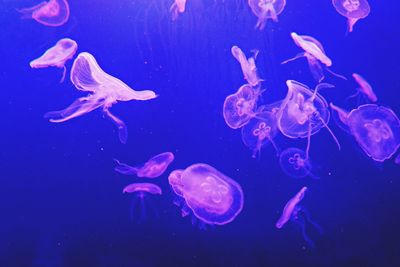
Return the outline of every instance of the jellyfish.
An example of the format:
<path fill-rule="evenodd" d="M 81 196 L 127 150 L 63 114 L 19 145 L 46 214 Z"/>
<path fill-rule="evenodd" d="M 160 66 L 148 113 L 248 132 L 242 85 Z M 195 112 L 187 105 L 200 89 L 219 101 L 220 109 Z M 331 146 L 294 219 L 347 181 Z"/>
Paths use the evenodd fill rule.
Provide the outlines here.
<path fill-rule="evenodd" d="M 277 147 L 273 140 L 276 135 L 278 131 L 276 117 L 274 113 L 268 111 L 264 111 L 259 113 L 249 121 L 249 123 L 244 126 L 241 131 L 242 135 L 242 139 L 245 145 L 253 151 L 252 157 L 255 158 L 260 152 L 262 147 L 269 143 L 273 145 L 276 151 L 278 151 Z"/>
<path fill-rule="evenodd" d="M 313 93 L 306 85 L 305 85 L 293 80 L 289 80 L 286 82 L 288 89 L 288 93 L 281 105 L 281 107 L 277 114 L 277 124 L 279 129 L 286 137 L 293 138 L 308 138 L 306 153 L 308 159 L 308 157 L 311 141 L 311 136 L 319 132 L 321 128 L 326 128 L 333 138 L 340 151 L 340 144 L 334 134 L 328 126 L 330 115 L 326 100 L 317 92 L 323 88 L 332 88 L 335 86 L 325 83 L 318 84 Z"/>
<path fill-rule="evenodd" d="M 186 1 L 187 0 L 174 0 L 174 2 L 171 6 L 170 9 L 172 20 L 176 20 L 179 14 L 179 13 L 183 13 L 185 11 Z"/>
<path fill-rule="evenodd" d="M 261 30 L 265 27 L 266 22 L 269 18 L 276 22 L 278 21 L 278 15 L 282 13 L 286 4 L 286 0 L 248 0 L 248 3 L 254 15 L 258 17 L 258 19 L 257 23 L 255 27 L 257 30 L 257 28 Z"/>
<path fill-rule="evenodd" d="M 117 164 L 114 170 L 122 174 L 129 175 L 135 175 L 138 177 L 155 178 L 161 176 L 165 171 L 170 164 L 174 159 L 174 154 L 170 152 L 165 152 L 157 155 L 148 160 L 147 162 L 140 166 L 133 167 L 123 163 L 121 163 L 117 160 L 115 160 Z"/>
<path fill-rule="evenodd" d="M 297 224 L 300 228 L 304 239 L 311 248 L 315 248 L 314 242 L 310 238 L 307 233 L 306 229 L 307 224 L 309 224 L 315 228 L 321 235 L 323 229 L 316 223 L 312 220 L 308 212 L 304 207 L 299 204 L 304 197 L 305 193 L 308 189 L 307 187 L 303 187 L 297 194 L 288 201 L 284 208 L 281 216 L 276 223 L 276 228 L 281 229 L 287 222 L 291 221 Z"/>
<path fill-rule="evenodd" d="M 190 166 L 184 170 L 177 170 L 172 172 L 168 179 L 171 186 L 176 195 L 180 197 L 182 208 L 182 214 L 185 215 L 191 211 L 197 219 L 206 224 L 211 225 L 223 225 L 232 222 L 242 210 L 243 206 L 243 192 L 240 185 L 211 166 L 206 164 L 198 163 Z"/>
<path fill-rule="evenodd" d="M 254 56 L 247 59 L 245 55 L 242 50 L 238 47 L 234 45 L 231 49 L 232 54 L 239 63 L 240 63 L 243 74 L 245 79 L 251 86 L 255 87 L 260 84 L 263 80 L 258 77 L 257 73 L 257 69 L 255 64 L 255 60 L 257 56 L 259 51 L 258 50 L 254 50 Z"/>
<path fill-rule="evenodd" d="M 357 92 L 355 95 L 349 96 L 351 97 L 355 96 L 361 93 L 363 95 L 367 97 L 369 101 L 373 102 L 377 102 L 377 97 L 373 90 L 371 85 L 360 75 L 356 73 L 353 73 L 352 76 L 359 86 L 359 88 L 357 88 Z"/>
<path fill-rule="evenodd" d="M 102 70 L 93 56 L 87 52 L 83 52 L 78 55 L 74 62 L 71 70 L 70 79 L 77 89 L 81 91 L 89 92 L 89 95 L 80 98 L 74 101 L 70 106 L 63 110 L 49 112 L 45 114 L 45 118 L 49 118 L 51 122 L 57 123 L 64 122 L 92 111 L 103 106 L 103 113 L 114 122 L 118 128 L 119 138 L 122 143 L 126 143 L 128 135 L 127 129 L 124 122 L 109 111 L 112 105 L 119 101 L 142 100 L 148 100 L 158 97 L 153 91 L 149 90 L 136 91 L 131 88 L 120 80 L 108 74 Z"/>
<path fill-rule="evenodd" d="M 146 209 L 145 198 L 149 195 L 161 195 L 162 191 L 160 187 L 152 183 L 135 183 L 127 185 L 123 190 L 123 193 L 133 193 L 135 196 L 131 205 L 131 219 L 138 219 L 139 224 L 147 219 L 147 213 Z"/>
<path fill-rule="evenodd" d="M 243 127 L 255 114 L 256 105 L 258 98 L 261 93 L 258 89 L 254 89 L 248 84 L 246 84 L 241 86 L 237 92 L 226 97 L 223 107 L 223 116 L 228 126 L 233 129 L 237 129 Z"/>
<path fill-rule="evenodd" d="M 285 174 L 291 177 L 296 178 L 301 178 L 305 177 L 309 175 L 313 178 L 317 177 L 311 173 L 312 167 L 311 160 L 304 150 L 295 147 L 291 147 L 286 149 L 280 153 L 279 158 L 279 163 L 282 170 Z"/>
<path fill-rule="evenodd" d="M 348 32 L 352 32 L 355 24 L 359 19 L 362 19 L 368 16 L 370 12 L 370 8 L 369 3 L 365 0 L 332 0 L 332 3 L 338 13 L 348 19 L 347 28 Z"/>
<path fill-rule="evenodd" d="M 46 26 L 50 26 L 54 27 L 63 25 L 67 22 L 70 14 L 69 5 L 67 0 L 49 0 L 48 2 L 44 1 L 32 7 L 28 8 L 18 9 L 18 12 L 22 13 L 22 18 L 31 18 L 42 24 Z"/>
<path fill-rule="evenodd" d="M 74 56 L 77 50 L 77 44 L 74 40 L 67 38 L 63 38 L 57 42 L 54 46 L 48 49 L 43 55 L 36 59 L 30 62 L 30 66 L 33 68 L 45 68 L 51 66 L 57 67 L 59 68 L 63 68 L 63 74 L 60 82 L 64 81 L 66 73 L 65 63 Z"/>
<path fill-rule="evenodd" d="M 282 62 L 281 64 L 285 64 L 294 60 L 304 57 L 306 58 L 311 72 L 315 80 L 319 83 L 325 78 L 324 71 L 325 70 L 336 76 L 345 80 L 348 80 L 343 76 L 335 73 L 328 68 L 328 67 L 332 66 L 332 60 L 326 55 L 323 47 L 321 43 L 313 37 L 304 35 L 299 35 L 292 31 L 291 36 L 297 46 L 304 50 L 304 52 L 298 54 L 292 58 Z"/>
<path fill-rule="evenodd" d="M 366 154 L 375 161 L 382 162 L 392 157 L 400 146 L 400 121 L 396 114 L 389 108 L 372 104 L 368 104 L 362 105 L 350 112 L 343 110 L 332 104 L 330 104 L 331 108 L 336 112 L 340 114 L 339 117 L 342 123 L 348 127 L 349 131 L 355 138 L 357 142 Z"/>

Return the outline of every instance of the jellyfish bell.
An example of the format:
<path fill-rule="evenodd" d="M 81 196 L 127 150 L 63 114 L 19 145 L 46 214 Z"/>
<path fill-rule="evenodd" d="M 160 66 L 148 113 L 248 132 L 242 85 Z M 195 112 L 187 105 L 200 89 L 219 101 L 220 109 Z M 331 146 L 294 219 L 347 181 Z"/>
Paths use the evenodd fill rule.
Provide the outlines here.
<path fill-rule="evenodd" d="M 282 13 L 284 9 L 286 4 L 286 0 L 248 0 L 248 3 L 254 15 L 258 17 L 258 20 L 256 25 L 255 28 L 261 30 L 264 28 L 266 23 L 268 19 L 270 19 L 276 22 L 278 21 L 278 16 Z"/>
<path fill-rule="evenodd" d="M 280 153 L 279 158 L 279 163 L 282 170 L 286 175 L 295 178 L 302 178 L 310 175 L 313 179 L 317 177 L 311 172 L 313 166 L 312 165 L 311 160 L 304 150 L 297 148 L 292 147 L 284 150 Z"/>
<path fill-rule="evenodd" d="M 365 78 L 360 75 L 356 73 L 353 73 L 352 76 L 359 86 L 358 91 L 367 97 L 369 101 L 373 102 L 377 102 L 377 97 L 372 88 L 372 87 Z"/>
<path fill-rule="evenodd" d="M 358 20 L 365 18 L 369 15 L 370 11 L 370 6 L 367 0 L 332 0 L 332 3 L 338 13 L 343 16 L 347 18 L 348 22 L 347 24 L 347 28 L 348 32 L 352 32 L 354 26 Z"/>
<path fill-rule="evenodd" d="M 46 26 L 56 27 L 64 24 L 68 21 L 70 13 L 69 6 L 67 0 L 49 0 L 48 2 L 44 1 L 32 7 L 28 8 L 18 9 L 17 11 L 22 14 L 22 18 L 26 18 L 33 19 L 38 22 Z"/>
<path fill-rule="evenodd" d="M 245 79 L 251 86 L 256 87 L 260 84 L 263 80 L 259 78 L 257 72 L 257 68 L 255 64 L 255 60 L 258 54 L 258 50 L 254 50 L 254 56 L 247 59 L 246 56 L 241 49 L 237 46 L 233 46 L 231 49 L 232 54 L 239 63 L 240 63 L 243 74 Z"/>

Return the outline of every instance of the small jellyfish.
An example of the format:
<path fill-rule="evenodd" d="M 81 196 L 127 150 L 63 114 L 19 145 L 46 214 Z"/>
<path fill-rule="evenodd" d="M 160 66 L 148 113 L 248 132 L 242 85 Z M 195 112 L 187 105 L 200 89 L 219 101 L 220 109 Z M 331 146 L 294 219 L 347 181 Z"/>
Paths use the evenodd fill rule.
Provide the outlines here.
<path fill-rule="evenodd" d="M 43 55 L 36 59 L 30 62 L 30 66 L 33 68 L 45 68 L 51 66 L 57 67 L 59 68 L 63 68 L 63 75 L 60 82 L 64 81 L 66 73 L 65 63 L 74 56 L 77 50 L 77 44 L 74 40 L 67 38 L 63 38 L 57 42 L 54 46 L 48 49 Z"/>
<path fill-rule="evenodd" d="M 241 86 L 237 92 L 226 97 L 223 107 L 223 116 L 228 126 L 233 129 L 237 129 L 243 127 L 255 114 L 256 105 L 260 92 L 258 89 L 254 89 L 248 84 L 246 84 Z"/>
<path fill-rule="evenodd" d="M 247 59 L 245 55 L 242 50 L 238 47 L 234 45 L 231 49 L 232 54 L 239 63 L 240 63 L 243 74 L 245 79 L 251 86 L 255 87 L 259 85 L 261 81 L 264 81 L 258 77 L 257 73 L 257 69 L 255 64 L 255 60 L 257 56 L 259 51 L 255 49 L 253 57 L 251 57 Z"/>
<path fill-rule="evenodd" d="M 115 160 L 117 164 L 114 170 L 122 174 L 129 175 L 135 175 L 138 177 L 155 178 L 161 176 L 165 171 L 170 164 L 174 159 L 174 154 L 170 152 L 164 152 L 153 157 L 147 161 L 147 162 L 140 166 L 133 167 L 123 163 L 121 163 L 117 160 Z"/>
<path fill-rule="evenodd" d="M 293 148 L 288 148 L 281 152 L 279 156 L 279 163 L 284 173 L 289 176 L 295 178 L 302 178 L 308 176 L 315 177 L 311 172 L 312 168 L 311 159 L 307 155 L 305 151 L 298 148 L 291 147 Z"/>
<path fill-rule="evenodd" d="M 281 14 L 284 9 L 286 4 L 286 0 L 248 0 L 248 3 L 254 15 L 258 17 L 258 19 L 257 23 L 255 27 L 257 30 L 257 28 L 261 30 L 265 27 L 266 22 L 269 18 L 276 22 L 278 21 L 278 15 Z"/>
<path fill-rule="evenodd" d="M 209 165 L 198 163 L 190 166 L 184 170 L 179 170 L 173 171 L 168 179 L 173 190 L 177 195 L 181 197 L 183 203 L 182 214 L 185 215 L 190 211 L 201 221 L 207 224 L 214 225 L 223 225 L 233 221 L 243 208 L 243 193 L 240 185 L 236 182 Z"/>
<path fill-rule="evenodd" d="M 70 14 L 69 5 L 67 0 L 49 0 L 48 2 L 44 1 L 32 7 L 28 8 L 18 9 L 18 12 L 22 13 L 22 18 L 31 18 L 42 24 L 46 26 L 50 26 L 54 27 L 63 25 L 67 22 Z"/>
<path fill-rule="evenodd" d="M 93 56 L 87 52 L 83 52 L 78 55 L 74 62 L 71 70 L 70 79 L 77 89 L 81 91 L 89 92 L 88 96 L 82 97 L 74 101 L 70 106 L 63 110 L 49 112 L 45 114 L 45 118 L 50 118 L 50 121 L 56 123 L 64 122 L 92 111 L 103 106 L 103 113 L 114 122 L 118 128 L 119 138 L 122 143 L 126 143 L 128 135 L 127 129 L 124 122 L 109 111 L 112 105 L 119 101 L 142 100 L 148 100 L 158 97 L 153 91 L 149 90 L 136 91 L 131 88 L 120 80 L 108 74 L 102 70 Z"/>
<path fill-rule="evenodd" d="M 315 80 L 320 83 L 325 78 L 324 71 L 325 70 L 336 76 L 345 80 L 347 80 L 345 77 L 335 73 L 328 68 L 328 67 L 332 66 L 332 60 L 326 55 L 323 47 L 321 43 L 313 37 L 304 35 L 299 35 L 292 31 L 291 36 L 294 41 L 296 45 L 304 50 L 304 52 L 298 54 L 292 58 L 282 62 L 281 64 L 285 64 L 294 60 L 304 57 L 306 58 L 311 72 Z M 321 65 L 323 63 L 324 67 Z"/>
<path fill-rule="evenodd" d="M 305 193 L 308 189 L 307 187 L 303 187 L 297 194 L 288 201 L 284 208 L 281 216 L 276 223 L 276 228 L 281 229 L 289 220 L 297 224 L 300 228 L 304 239 L 312 249 L 315 247 L 314 242 L 310 238 L 307 233 L 306 228 L 307 223 L 314 227 L 319 233 L 322 233 L 322 228 L 312 220 L 309 214 L 305 208 L 299 204 L 304 197 Z"/>
<path fill-rule="evenodd" d="M 356 94 L 357 95 L 360 93 L 364 95 L 372 102 L 377 102 L 377 97 L 373 90 L 371 85 L 360 75 L 356 73 L 353 73 L 352 76 L 357 83 L 358 83 L 359 87 Z"/>
<path fill-rule="evenodd" d="M 186 7 L 186 0 L 174 0 L 174 2 L 171 6 L 170 9 L 172 20 L 176 20 L 179 14 L 184 12 Z"/>
<path fill-rule="evenodd" d="M 348 32 L 352 32 L 355 24 L 359 19 L 362 19 L 368 16 L 370 12 L 370 8 L 369 3 L 365 0 L 332 0 L 332 3 L 335 8 L 337 12 L 348 19 L 347 28 Z"/>
<path fill-rule="evenodd" d="M 276 151 L 278 151 L 277 147 L 273 140 L 276 135 L 278 131 L 276 117 L 274 113 L 268 111 L 264 111 L 259 113 L 248 122 L 242 129 L 242 139 L 245 145 L 253 151 L 252 157 L 256 157 L 257 153 L 259 154 L 262 147 L 269 143 L 273 145 Z"/>

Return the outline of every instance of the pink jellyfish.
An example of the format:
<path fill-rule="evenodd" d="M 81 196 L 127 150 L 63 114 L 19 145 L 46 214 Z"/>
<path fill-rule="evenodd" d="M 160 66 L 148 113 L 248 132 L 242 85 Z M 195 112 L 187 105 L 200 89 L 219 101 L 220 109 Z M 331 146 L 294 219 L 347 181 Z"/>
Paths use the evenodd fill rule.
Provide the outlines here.
<path fill-rule="evenodd" d="M 198 163 L 190 166 L 184 170 L 177 170 L 172 172 L 168 179 L 172 189 L 178 197 L 180 197 L 182 208 L 182 215 L 187 215 L 190 210 L 198 219 L 207 224 L 214 225 L 223 225 L 233 221 L 243 208 L 243 193 L 240 185 L 236 182 L 209 165 Z"/>
<path fill-rule="evenodd" d="M 359 87 L 357 90 L 357 91 L 356 95 L 360 93 L 361 93 L 367 97 L 371 102 L 377 102 L 377 97 L 373 90 L 371 85 L 360 75 L 356 73 L 353 73 L 352 76 L 357 83 L 358 83 Z"/>
<path fill-rule="evenodd" d="M 266 22 L 269 18 L 276 22 L 278 21 L 278 15 L 282 13 L 286 4 L 286 0 L 248 0 L 248 3 L 254 15 L 258 17 L 258 19 L 257 23 L 255 27 L 261 30 L 265 27 Z"/>
<path fill-rule="evenodd" d="M 118 165 L 117 165 L 114 170 L 122 174 L 131 175 L 135 175 L 139 177 L 154 178 L 161 176 L 165 171 L 169 165 L 174 159 L 174 154 L 170 152 L 164 152 L 153 157 L 147 161 L 147 162 L 140 166 L 133 167 L 123 163 L 121 163 L 117 160 L 115 160 Z"/>
<path fill-rule="evenodd" d="M 238 47 L 234 45 L 231 49 L 232 54 L 239 63 L 240 63 L 243 74 L 245 79 L 251 86 L 255 87 L 260 84 L 263 80 L 258 77 L 257 73 L 257 69 L 255 64 L 255 60 L 257 56 L 259 51 L 255 49 L 253 57 L 251 57 L 247 59 L 245 55 L 242 50 Z"/>
<path fill-rule="evenodd" d="M 350 132 L 355 138 L 357 142 L 366 154 L 375 161 L 382 162 L 392 157 L 400 146 L 400 121 L 396 114 L 389 108 L 372 104 L 368 104 L 362 105 L 350 112 L 348 112 L 330 103 L 332 110 L 340 114 L 339 118 L 343 124 L 347 126 Z"/>
<path fill-rule="evenodd" d="M 174 0 L 174 3 L 171 5 L 170 10 L 172 18 L 172 20 L 176 20 L 179 14 L 179 13 L 183 13 L 185 11 L 186 1 L 187 0 Z"/>
<path fill-rule="evenodd" d="M 144 100 L 155 99 L 157 95 L 151 90 L 136 91 L 131 88 L 120 80 L 106 73 L 102 70 L 93 56 L 87 52 L 83 52 L 78 55 L 73 64 L 71 71 L 70 79 L 78 90 L 89 92 L 88 96 L 82 97 L 73 102 L 70 106 L 63 110 L 48 112 L 45 117 L 56 123 L 63 122 L 87 113 L 102 106 L 104 114 L 114 122 L 118 128 L 119 138 L 122 143 L 126 143 L 128 134 L 126 126 L 124 122 L 109 111 L 110 107 L 119 101 Z"/>
<path fill-rule="evenodd" d="M 280 229 L 290 220 L 295 223 L 299 226 L 302 232 L 304 239 L 311 248 L 315 247 L 314 243 L 309 237 L 306 230 L 306 224 L 308 223 L 314 227 L 319 233 L 323 233 L 321 227 L 312 220 L 308 212 L 304 207 L 299 205 L 304 197 L 305 193 L 308 189 L 307 187 L 303 187 L 297 194 L 288 201 L 284 208 L 281 216 L 276 223 L 276 228 Z"/>
<path fill-rule="evenodd" d="M 295 178 L 302 178 L 307 176 L 311 176 L 313 178 L 318 178 L 313 174 L 311 173 L 312 167 L 311 159 L 304 150 L 298 148 L 292 147 L 286 149 L 280 153 L 279 158 L 279 163 L 282 170 L 286 175 Z"/>
<path fill-rule="evenodd" d="M 66 73 L 65 63 L 74 56 L 78 48 L 77 44 L 74 40 L 67 38 L 63 38 L 57 42 L 54 46 L 48 49 L 43 55 L 36 59 L 30 62 L 30 66 L 33 68 L 45 68 L 51 66 L 57 67 L 59 68 L 63 68 L 63 74 L 62 78 L 60 82 L 64 81 Z"/>
<path fill-rule="evenodd" d="M 29 8 L 25 8 L 17 10 L 19 12 L 23 14 L 22 18 L 31 18 L 44 25 L 56 27 L 65 24 L 68 20 L 70 12 L 69 7 L 67 0 L 49 0 L 48 2 L 44 1 L 34 6 Z"/>
<path fill-rule="evenodd" d="M 352 32 L 355 24 L 359 19 L 362 19 L 368 16 L 370 12 L 370 8 L 369 3 L 365 0 L 332 0 L 332 3 L 335 8 L 337 12 L 348 19 L 347 28 L 348 32 Z"/>
<path fill-rule="evenodd" d="M 282 62 L 281 64 L 285 64 L 294 60 L 304 57 L 306 58 L 311 72 L 315 80 L 320 83 L 325 77 L 323 71 L 325 70 L 336 76 L 345 80 L 348 80 L 343 76 L 339 75 L 331 71 L 328 67 L 332 66 L 332 60 L 326 55 L 323 47 L 321 43 L 313 37 L 304 35 L 299 35 L 292 31 L 291 36 L 297 46 L 304 50 L 304 52 L 298 54 L 292 58 Z"/>
<path fill-rule="evenodd" d="M 228 126 L 233 129 L 237 129 L 240 128 L 248 122 L 255 114 L 256 104 L 259 97 L 261 93 L 258 89 L 254 89 L 248 84 L 246 84 L 241 86 L 237 92 L 226 97 L 223 107 L 223 116 Z"/>

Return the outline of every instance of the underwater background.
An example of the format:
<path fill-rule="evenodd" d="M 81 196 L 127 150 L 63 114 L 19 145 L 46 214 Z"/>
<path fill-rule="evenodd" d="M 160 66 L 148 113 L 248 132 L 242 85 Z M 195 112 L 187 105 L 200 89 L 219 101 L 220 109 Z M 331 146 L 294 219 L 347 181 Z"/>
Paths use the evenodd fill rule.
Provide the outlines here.
<path fill-rule="evenodd" d="M 340 152 L 326 129 L 312 137 L 310 155 L 320 179 L 287 177 L 280 168 L 274 148 L 270 145 L 263 148 L 259 157 L 254 159 L 250 150 L 242 142 L 240 130 L 229 129 L 222 115 L 224 97 L 235 92 L 245 82 L 238 62 L 232 57 L 231 46 L 238 45 L 248 55 L 253 48 L 260 51 L 256 61 L 264 92 L 260 103 L 267 104 L 284 98 L 287 91 L 286 80 L 293 79 L 315 88 L 315 83 L 304 59 L 285 65 L 279 64 L 300 51 L 290 38 L 290 32 L 314 36 L 320 41 L 334 62 L 332 70 L 349 77 L 347 82 L 328 75 L 326 81 L 335 85 L 333 89 L 325 89 L 322 94 L 329 101 L 350 109 L 355 105 L 343 100 L 355 92 L 356 84 L 350 79 L 353 72 L 361 73 L 372 84 L 381 104 L 392 108 L 396 114 L 400 114 L 400 4 L 396 1 L 370 1 L 371 14 L 357 23 L 353 32 L 346 35 L 346 19 L 338 14 L 328 0 L 289 0 L 277 23 L 269 21 L 263 31 L 253 29 L 257 20 L 244 0 L 188 0 L 185 12 L 173 22 L 168 11 L 172 1 L 161 0 L 69 1 L 71 13 L 68 23 L 60 27 L 46 27 L 32 20 L 21 19 L 16 9 L 34 5 L 39 1 L 0 0 L 0 99 L 1 119 L 0 148 L 0 266 L 290 266 L 400 266 L 400 166 L 388 161 L 378 164 L 367 157 L 351 136 L 344 132 L 331 120 L 330 125 L 342 145 Z M 69 79 L 59 84 L 62 72 L 59 68 L 31 69 L 28 63 L 65 36 L 77 40 L 79 52 L 88 51 L 94 55 L 103 69 L 137 90 L 150 89 L 159 94 L 158 98 L 148 101 L 121 102 L 110 109 L 128 125 L 129 137 L 126 145 L 120 144 L 114 125 L 98 110 L 61 124 L 53 124 L 43 117 L 46 112 L 61 109 L 85 94 L 75 89 Z M 167 179 L 169 172 L 200 162 L 209 164 L 241 184 L 244 194 L 244 208 L 233 222 L 222 226 L 201 228 L 188 217 L 182 218 L 179 208 L 173 204 L 174 196 Z M 147 221 L 139 224 L 130 214 L 133 196 L 122 193 L 122 188 L 130 183 L 147 180 L 116 173 L 114 159 L 133 164 L 144 162 L 152 156 L 168 150 L 175 154 L 175 160 L 164 175 L 151 181 L 163 188 L 163 195 L 151 197 L 146 204 L 149 208 Z M 322 234 L 309 232 L 316 246 L 311 250 L 294 224 L 278 230 L 274 226 L 285 204 L 304 185 L 309 189 L 302 202 L 317 223 L 324 229 Z M 306 147 L 306 139 L 293 140 L 280 135 L 275 140 L 278 147 Z M 68 71 L 72 64 L 70 60 L 67 64 Z"/>

